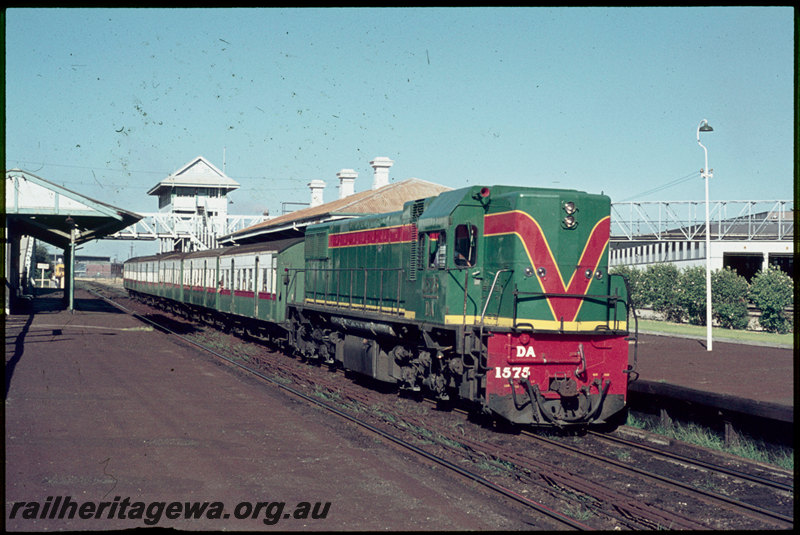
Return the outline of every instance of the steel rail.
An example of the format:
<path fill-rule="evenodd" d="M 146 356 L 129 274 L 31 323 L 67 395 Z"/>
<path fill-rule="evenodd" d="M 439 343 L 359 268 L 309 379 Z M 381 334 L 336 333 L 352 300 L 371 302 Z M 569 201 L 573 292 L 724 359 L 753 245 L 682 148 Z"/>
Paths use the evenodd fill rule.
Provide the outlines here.
<path fill-rule="evenodd" d="M 555 520 L 578 530 L 593 530 L 593 528 L 555 511 L 544 505 L 529 499 L 511 490 L 490 481 L 477 474 L 468 471 L 444 459 L 419 448 L 366 422 L 360 420 L 332 406 L 281 383 L 249 367 L 169 329 L 88 288 L 89 292 L 118 308 L 130 314 L 134 317 L 178 338 L 250 373 L 298 397 L 302 398 L 382 437 L 465 477 L 537 511 Z"/>
<path fill-rule="evenodd" d="M 746 510 L 793 525 L 793 516 L 789 516 L 754 505 L 750 504 L 710 491 L 706 491 L 661 475 L 646 471 L 606 457 L 589 453 L 568 445 L 559 443 L 523 430 L 522 433 L 534 439 L 548 444 L 557 448 L 564 449 L 589 458 L 602 461 L 627 471 L 662 482 L 670 486 L 677 487 L 713 499 L 729 504 L 741 509 Z"/>
<path fill-rule="evenodd" d="M 789 492 L 793 492 L 793 484 L 783 483 L 759 476 L 755 475 L 696 459 L 673 453 L 649 446 L 624 439 L 591 431 L 587 432 L 598 438 L 636 448 L 661 456 L 674 459 L 738 478 Z"/>

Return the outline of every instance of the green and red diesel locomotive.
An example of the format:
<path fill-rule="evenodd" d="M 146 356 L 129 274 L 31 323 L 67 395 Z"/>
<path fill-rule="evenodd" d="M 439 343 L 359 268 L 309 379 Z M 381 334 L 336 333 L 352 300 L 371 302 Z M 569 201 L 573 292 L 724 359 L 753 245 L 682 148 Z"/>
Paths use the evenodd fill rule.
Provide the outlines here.
<path fill-rule="evenodd" d="M 477 403 L 481 409 L 514 423 L 559 426 L 615 423 L 625 411 L 629 373 L 629 308 L 625 280 L 608 272 L 610 198 L 578 191 L 506 186 L 473 187 L 449 191 L 434 197 L 407 202 L 402 211 L 328 222 L 307 227 L 304 237 L 191 253 L 172 253 L 131 259 L 125 263 L 125 287 L 133 294 L 221 325 L 232 326 L 256 336 L 279 342 L 301 354 L 412 390 L 426 389 L 442 400 L 454 396 Z"/>

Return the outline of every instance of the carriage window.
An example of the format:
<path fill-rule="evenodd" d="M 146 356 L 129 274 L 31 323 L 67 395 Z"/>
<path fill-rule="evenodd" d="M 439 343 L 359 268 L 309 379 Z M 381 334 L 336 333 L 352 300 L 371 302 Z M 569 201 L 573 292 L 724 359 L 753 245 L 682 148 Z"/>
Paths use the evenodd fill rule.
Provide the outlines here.
<path fill-rule="evenodd" d="M 477 231 L 475 226 L 471 225 L 458 225 L 455 230 L 454 249 L 454 262 L 457 267 L 467 267 L 474 266 L 476 257 L 475 236 Z"/>

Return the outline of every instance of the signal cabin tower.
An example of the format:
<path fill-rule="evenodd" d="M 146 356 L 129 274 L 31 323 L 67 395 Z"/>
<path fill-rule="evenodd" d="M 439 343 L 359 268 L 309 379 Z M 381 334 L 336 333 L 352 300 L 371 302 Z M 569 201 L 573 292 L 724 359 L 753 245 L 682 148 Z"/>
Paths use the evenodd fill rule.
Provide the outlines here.
<path fill-rule="evenodd" d="M 147 193 L 158 197 L 160 215 L 168 221 L 171 228 L 170 236 L 159 238 L 160 243 L 159 252 L 200 250 L 217 247 L 217 238 L 228 233 L 227 222 L 228 201 L 227 194 L 239 188 L 239 184 L 227 176 L 202 156 L 198 156 L 151 188 Z"/>

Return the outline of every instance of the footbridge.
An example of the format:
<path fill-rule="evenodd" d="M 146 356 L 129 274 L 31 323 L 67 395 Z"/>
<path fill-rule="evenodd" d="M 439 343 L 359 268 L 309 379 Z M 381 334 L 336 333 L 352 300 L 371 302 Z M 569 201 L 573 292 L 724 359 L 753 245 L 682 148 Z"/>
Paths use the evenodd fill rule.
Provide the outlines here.
<path fill-rule="evenodd" d="M 720 269 L 726 266 L 734 268 L 741 274 L 748 277 L 771 263 L 792 274 L 793 264 L 795 220 L 794 201 L 790 200 L 752 201 L 713 201 L 709 206 L 710 256 L 705 249 L 706 226 L 705 201 L 665 201 L 612 203 L 610 259 L 611 265 L 645 265 L 660 262 L 671 262 L 683 266 L 703 264 L 709 255 L 712 269 Z"/>

